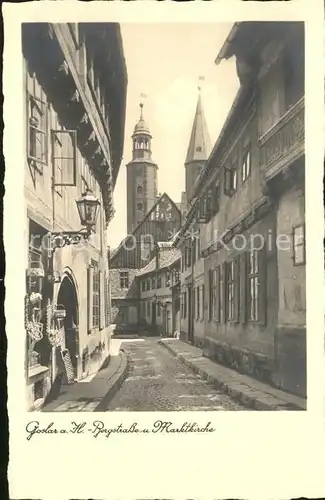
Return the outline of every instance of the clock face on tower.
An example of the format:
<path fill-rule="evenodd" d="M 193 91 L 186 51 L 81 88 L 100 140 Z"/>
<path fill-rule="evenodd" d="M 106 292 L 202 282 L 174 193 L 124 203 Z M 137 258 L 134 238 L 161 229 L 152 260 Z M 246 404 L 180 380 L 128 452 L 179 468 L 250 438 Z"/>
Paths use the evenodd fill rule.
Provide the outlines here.
<path fill-rule="evenodd" d="M 166 199 L 162 198 L 153 211 L 151 215 L 151 220 L 158 221 L 171 221 L 172 219 L 172 206 L 168 199 Z"/>

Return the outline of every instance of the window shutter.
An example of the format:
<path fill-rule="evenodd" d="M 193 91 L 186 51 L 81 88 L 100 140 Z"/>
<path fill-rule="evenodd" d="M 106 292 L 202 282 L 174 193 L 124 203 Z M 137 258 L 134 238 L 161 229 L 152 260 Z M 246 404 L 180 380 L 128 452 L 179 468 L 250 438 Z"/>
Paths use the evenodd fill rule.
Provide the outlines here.
<path fill-rule="evenodd" d="M 92 266 L 89 266 L 87 270 L 87 291 L 88 299 L 87 303 L 88 315 L 88 333 L 91 333 L 93 326 L 93 270 Z"/>
<path fill-rule="evenodd" d="M 239 285 L 240 291 L 240 322 L 244 324 L 247 322 L 247 262 L 248 252 L 242 252 L 240 256 L 240 287 Z"/>
<path fill-rule="evenodd" d="M 234 263 L 234 321 L 238 323 L 240 320 L 240 309 L 241 305 L 240 294 L 240 281 L 241 283 L 240 276 L 240 255 L 239 255 L 235 258 Z"/>
<path fill-rule="evenodd" d="M 227 278 L 226 274 L 227 268 L 227 264 L 225 261 L 222 265 L 222 270 L 220 284 L 220 311 L 221 315 L 220 319 L 222 322 L 226 322 L 227 318 Z"/>
<path fill-rule="evenodd" d="M 104 309 L 105 311 L 104 303 L 105 305 L 104 296 L 104 276 L 102 271 L 99 271 L 99 279 L 100 295 L 99 299 L 100 303 L 99 314 L 100 312 L 99 324 L 99 328 L 102 329 L 105 327 L 105 316 Z"/>
<path fill-rule="evenodd" d="M 266 251 L 265 246 L 258 252 L 258 273 L 259 277 L 258 284 L 259 282 L 258 295 L 258 320 L 261 325 L 266 325 L 266 319 L 267 296 L 266 298 L 267 292 L 266 282 L 267 278 Z"/>
<path fill-rule="evenodd" d="M 216 322 L 220 322 L 221 313 L 220 312 L 221 305 L 220 302 L 220 297 L 221 283 L 220 285 L 221 278 L 220 273 L 221 275 L 220 266 L 218 266 L 215 271 L 216 289 L 215 302 L 216 300 L 215 307 L 215 318 L 214 318 Z"/>
<path fill-rule="evenodd" d="M 209 292 L 208 311 L 208 318 L 210 322 L 212 318 L 212 302 L 213 298 L 212 281 L 212 271 L 211 268 L 208 272 L 208 280 Z"/>
<path fill-rule="evenodd" d="M 228 196 L 230 196 L 231 188 L 231 171 L 226 167 L 224 167 L 224 194 Z"/>

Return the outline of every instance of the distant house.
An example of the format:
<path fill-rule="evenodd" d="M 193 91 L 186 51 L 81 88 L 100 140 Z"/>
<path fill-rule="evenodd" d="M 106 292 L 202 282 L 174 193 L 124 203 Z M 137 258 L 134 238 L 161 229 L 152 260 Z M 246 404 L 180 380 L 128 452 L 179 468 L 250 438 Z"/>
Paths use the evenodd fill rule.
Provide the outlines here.
<path fill-rule="evenodd" d="M 139 323 L 148 331 L 165 335 L 170 336 L 179 331 L 180 308 L 179 293 L 180 271 L 180 262 L 181 254 L 179 249 L 174 247 L 172 242 L 158 242 L 156 246 L 156 252 L 149 264 L 139 271 L 136 276 L 136 280 L 139 290 Z"/>
<path fill-rule="evenodd" d="M 134 280 L 137 275 L 139 269 L 144 268 L 151 260 L 155 254 L 157 241 L 161 242 L 170 240 L 180 228 L 181 220 L 181 215 L 179 210 L 176 205 L 166 193 L 164 192 L 135 228 L 132 233 L 123 240 L 118 248 L 110 258 L 110 284 L 112 307 L 112 323 L 116 325 L 116 331 L 129 331 L 138 329 L 139 316 L 139 302 L 140 296 L 138 286 Z"/>

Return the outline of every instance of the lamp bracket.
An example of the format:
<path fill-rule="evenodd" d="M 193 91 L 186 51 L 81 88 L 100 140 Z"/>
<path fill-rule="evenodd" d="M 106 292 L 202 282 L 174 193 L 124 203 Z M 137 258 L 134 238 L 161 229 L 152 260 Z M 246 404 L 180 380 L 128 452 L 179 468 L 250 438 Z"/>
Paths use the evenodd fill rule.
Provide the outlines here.
<path fill-rule="evenodd" d="M 73 231 L 51 232 L 50 235 L 50 247 L 53 255 L 57 247 L 58 248 L 62 248 L 68 245 L 74 245 L 78 244 L 83 240 L 88 240 L 91 233 L 91 230 L 88 228 L 84 228 L 78 231 Z"/>

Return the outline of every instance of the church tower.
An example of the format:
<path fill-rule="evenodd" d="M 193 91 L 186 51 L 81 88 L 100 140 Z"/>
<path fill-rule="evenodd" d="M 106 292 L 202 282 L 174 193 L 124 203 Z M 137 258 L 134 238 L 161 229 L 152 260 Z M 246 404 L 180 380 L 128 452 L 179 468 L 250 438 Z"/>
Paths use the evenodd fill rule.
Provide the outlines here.
<path fill-rule="evenodd" d="M 157 173 L 158 167 L 152 160 L 151 143 L 152 137 L 148 126 L 144 120 L 143 115 L 143 105 L 141 102 L 140 107 L 140 118 L 134 129 L 132 137 L 133 144 L 132 161 L 126 165 L 127 171 L 127 228 L 128 234 L 132 233 L 139 221 L 143 219 L 144 215 L 152 208 L 156 201 L 157 197 Z"/>
<path fill-rule="evenodd" d="M 193 194 L 195 185 L 203 167 L 208 158 L 211 151 L 211 143 L 204 114 L 201 97 L 199 88 L 199 93 L 197 105 L 189 143 L 185 163 L 185 181 L 186 199 L 187 209 L 190 200 Z"/>

